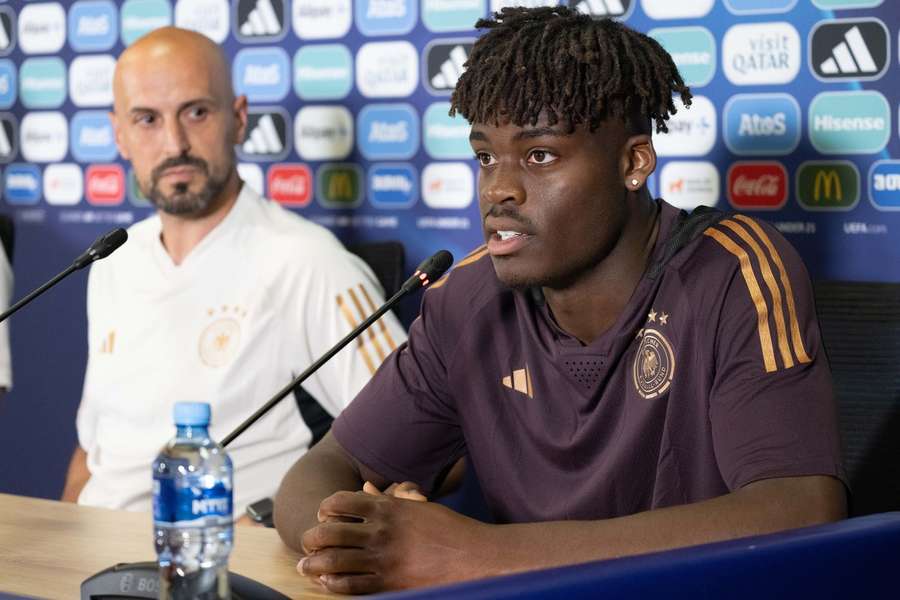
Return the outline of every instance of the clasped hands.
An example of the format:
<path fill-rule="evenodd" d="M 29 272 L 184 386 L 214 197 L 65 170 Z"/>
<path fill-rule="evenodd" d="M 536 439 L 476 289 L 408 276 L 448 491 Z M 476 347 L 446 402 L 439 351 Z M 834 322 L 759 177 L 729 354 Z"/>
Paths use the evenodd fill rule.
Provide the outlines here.
<path fill-rule="evenodd" d="M 470 562 L 483 524 L 463 516 L 439 504 L 428 501 L 415 484 L 408 482 L 394 484 L 382 491 L 368 481 L 360 492 L 337 492 L 321 502 L 317 515 L 319 523 L 302 535 L 303 548 L 307 555 L 296 566 L 301 574 L 314 578 L 327 589 L 334 592 L 355 594 L 439 584 L 475 577 L 474 567 Z"/>

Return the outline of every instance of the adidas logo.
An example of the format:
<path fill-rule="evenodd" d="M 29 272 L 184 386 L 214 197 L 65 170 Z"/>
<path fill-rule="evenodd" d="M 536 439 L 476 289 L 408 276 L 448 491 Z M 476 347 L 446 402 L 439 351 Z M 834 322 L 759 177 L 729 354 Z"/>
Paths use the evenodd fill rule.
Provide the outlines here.
<path fill-rule="evenodd" d="M 464 64 L 467 59 L 466 49 L 462 46 L 458 45 L 453 47 L 449 54 L 449 58 L 442 63 L 440 72 L 431 77 L 432 86 L 437 89 L 446 89 L 455 87 L 459 77 L 464 71 Z"/>
<path fill-rule="evenodd" d="M 283 0 L 242 0 L 237 3 L 236 21 L 240 24 L 237 31 L 240 38 L 269 38 L 278 37 L 284 33 L 284 5 Z"/>
<path fill-rule="evenodd" d="M 888 33 L 884 24 L 874 18 L 869 20 L 835 21 L 821 23 L 812 31 L 810 58 L 812 69 L 819 79 L 873 79 L 881 76 L 888 66 Z"/>
<path fill-rule="evenodd" d="M 526 395 L 530 398 L 533 398 L 533 389 L 531 381 L 531 377 L 526 365 L 523 369 L 515 369 L 510 376 L 506 376 L 502 378 L 502 385 L 507 388 L 512 389 Z"/>
<path fill-rule="evenodd" d="M 0 117 L 0 163 L 8 163 L 15 157 L 16 151 L 16 137 L 15 124 L 11 117 L 5 116 Z"/>
<path fill-rule="evenodd" d="M 466 39 L 462 40 L 445 40 L 433 42 L 426 47 L 425 54 L 425 72 L 424 83 L 430 92 L 437 95 L 450 93 L 465 70 L 465 63 L 474 44 L 474 40 Z"/>
<path fill-rule="evenodd" d="M 12 17 L 8 12 L 4 11 L 0 13 L 0 52 L 4 52 L 11 49 L 12 41 Z"/>
<path fill-rule="evenodd" d="M 630 10 L 631 0 L 570 0 L 570 6 L 572 6 L 578 11 L 582 13 L 597 17 L 618 17 L 626 14 Z"/>
<path fill-rule="evenodd" d="M 247 137 L 243 144 L 239 146 L 239 154 L 245 159 L 281 159 L 287 154 L 287 119 L 285 115 L 274 111 L 265 111 L 248 115 L 248 132 Z"/>

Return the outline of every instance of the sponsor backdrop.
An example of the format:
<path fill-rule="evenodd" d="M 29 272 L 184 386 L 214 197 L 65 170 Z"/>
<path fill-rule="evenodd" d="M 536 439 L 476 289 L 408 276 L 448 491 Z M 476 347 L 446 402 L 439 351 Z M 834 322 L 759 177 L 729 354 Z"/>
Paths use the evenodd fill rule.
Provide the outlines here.
<path fill-rule="evenodd" d="M 172 23 L 205 32 L 230 54 L 235 85 L 252 106 L 248 139 L 238 149 L 241 173 L 249 185 L 334 231 L 345 241 L 399 239 L 405 243 L 411 265 L 443 246 L 459 258 L 482 241 L 476 199 L 477 172 L 467 141 L 467 123 L 447 116 L 449 96 L 474 41 L 476 18 L 510 4 L 555 5 L 555 0 L 91 0 L 71 2 L 0 2 L 0 207 L 16 221 L 16 298 L 62 269 L 102 231 L 136 222 L 151 212 L 117 153 L 107 117 L 115 55 L 149 29 Z M 696 95 L 692 108 L 677 113 L 667 134 L 655 137 L 660 166 L 650 182 L 653 192 L 686 209 L 700 203 L 741 210 L 772 221 L 800 249 L 814 277 L 900 281 L 900 63 L 897 50 L 900 7 L 891 0 L 572 0 L 568 3 L 595 16 L 614 16 L 654 37 L 669 50 Z M 84 274 L 77 275 L 12 319 L 15 388 L 0 410 L 0 450 L 7 459 L 0 461 L 0 491 L 52 496 L 59 494 L 66 461 L 74 445 L 74 421 L 85 359 Z"/>

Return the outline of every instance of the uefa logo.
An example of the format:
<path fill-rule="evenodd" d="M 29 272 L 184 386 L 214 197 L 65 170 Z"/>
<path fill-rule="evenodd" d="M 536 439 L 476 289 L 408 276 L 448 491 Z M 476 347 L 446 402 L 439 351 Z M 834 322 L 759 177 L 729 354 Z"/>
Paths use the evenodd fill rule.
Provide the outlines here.
<path fill-rule="evenodd" d="M 418 178 L 416 170 L 412 165 L 404 163 L 380 163 L 371 166 L 368 173 L 368 192 L 370 201 L 374 207 L 388 209 L 398 209 L 409 208 L 416 202 L 418 189 Z"/>
<path fill-rule="evenodd" d="M 23 105 L 28 109 L 57 108 L 62 105 L 66 97 L 66 66 L 59 57 L 41 57 L 39 58 L 28 58 L 23 61 L 20 73 L 20 95 Z"/>
<path fill-rule="evenodd" d="M 43 194 L 47 204 L 55 206 L 70 206 L 78 204 L 81 200 L 83 193 L 83 174 L 80 166 L 73 163 L 58 163 L 49 165 L 45 169 L 43 175 Z"/>
<path fill-rule="evenodd" d="M 357 88 L 364 97 L 373 98 L 404 97 L 411 95 L 418 85 L 418 54 L 415 47 L 410 43 L 405 41 L 371 42 L 361 46 L 356 56 L 356 78 Z"/>
<path fill-rule="evenodd" d="M 15 13 L 11 8 L 4 6 L 0 6 L 0 56 L 7 55 L 12 51 L 16 44 L 16 24 Z"/>
<path fill-rule="evenodd" d="M 242 160 L 268 161 L 284 160 L 289 151 L 288 131 L 290 127 L 288 113 L 279 107 L 259 107 L 248 110 L 247 132 L 245 141 L 237 147 L 237 153 Z"/>
<path fill-rule="evenodd" d="M 694 96 L 689 109 L 684 106 L 679 98 L 672 98 L 678 112 L 667 121 L 668 133 L 653 132 L 653 144 L 658 156 L 700 156 L 708 154 L 714 147 L 717 137 L 717 117 L 715 107 L 709 99 L 703 96 Z"/>
<path fill-rule="evenodd" d="M 227 39 L 230 28 L 230 18 L 228 0 L 178 0 L 175 5 L 174 20 L 176 26 L 201 33 L 220 44 Z"/>
<path fill-rule="evenodd" d="M 783 13 L 791 11 L 797 3 L 798 0 L 724 0 L 726 6 L 731 13 L 738 15 L 766 14 Z"/>
<path fill-rule="evenodd" d="M 364 36 L 404 35 L 410 32 L 416 24 L 418 0 L 355 0 L 356 14 L 356 26 Z"/>
<path fill-rule="evenodd" d="M 316 161 L 327 160 L 342 160 L 348 157 L 352 151 L 354 138 L 354 124 L 352 115 L 346 107 L 337 105 L 307 106 L 298 111 L 294 124 L 294 137 L 298 155 L 304 160 Z"/>
<path fill-rule="evenodd" d="M 704 27 L 678 27 L 653 29 L 646 34 L 659 42 L 672 58 L 686 85 L 692 87 L 701 87 L 707 85 L 712 79 L 716 70 L 716 44 L 712 33 Z"/>
<path fill-rule="evenodd" d="M 0 109 L 7 109 L 13 106 L 18 95 L 17 74 L 15 63 L 8 59 L 0 59 Z"/>
<path fill-rule="evenodd" d="M 792 95 L 779 94 L 741 94 L 731 97 L 726 104 L 723 113 L 723 132 L 725 144 L 731 152 L 740 155 L 784 155 L 793 152 L 798 146 L 801 135 L 801 117 L 799 104 Z"/>
<path fill-rule="evenodd" d="M 29 162 L 42 162 L 53 163 L 62 161 L 66 156 L 68 149 L 68 123 L 62 112 L 31 112 L 26 114 L 22 120 L 20 130 L 22 156 Z"/>
<path fill-rule="evenodd" d="M 472 37 L 461 39 L 445 39 L 435 40 L 426 45 L 424 52 L 425 59 L 423 65 L 423 81 L 428 91 L 435 95 L 450 95 L 455 87 L 459 78 L 465 70 L 464 64 L 468 58 L 475 41 Z"/>
<path fill-rule="evenodd" d="M 232 68 L 235 91 L 238 95 L 245 94 L 250 102 L 277 102 L 286 97 L 290 89 L 291 84 L 289 76 L 290 70 L 290 60 L 284 49 L 277 47 L 243 49 L 238 52 Z"/>
<path fill-rule="evenodd" d="M 72 119 L 70 129 L 70 144 L 73 157 L 80 162 L 108 162 L 114 160 L 118 154 L 111 122 L 106 112 L 102 111 L 78 111 Z"/>
<path fill-rule="evenodd" d="M 723 70 L 728 80 L 735 85 L 766 85 L 785 84 L 794 80 L 799 73 L 802 53 L 799 33 L 793 25 L 787 22 L 770 22 L 736 25 L 728 29 L 722 42 L 722 60 Z"/>
<path fill-rule="evenodd" d="M 710 12 L 714 4 L 714 0 L 696 0 L 689 2 L 680 2 L 672 0 L 642 0 L 642 7 L 644 11 L 650 18 L 659 20 L 672 19 L 676 19 L 697 18 L 705 16 Z"/>
<path fill-rule="evenodd" d="M 112 83 L 115 66 L 115 59 L 110 55 L 84 55 L 75 57 L 69 68 L 69 92 L 73 104 L 79 107 L 104 107 L 112 105 L 113 101 Z"/>
<path fill-rule="evenodd" d="M 339 44 L 323 44 L 319 45 L 305 45 L 298 50 L 293 60 L 294 90 L 298 97 L 305 100 L 323 100 L 342 99 L 348 95 L 353 85 L 353 58 L 346 46 Z"/>
<path fill-rule="evenodd" d="M 809 106 L 809 134 L 811 145 L 822 154 L 870 154 L 880 152 L 887 144 L 891 134 L 891 112 L 887 99 L 877 91 L 851 91 L 849 92 L 823 92 L 814 97 Z"/>
<path fill-rule="evenodd" d="M 426 206 L 436 209 L 464 209 L 471 205 L 474 197 L 474 175 L 468 164 L 461 162 L 437 162 L 427 164 L 421 174 L 421 195 Z"/>
<path fill-rule="evenodd" d="M 809 34 L 809 55 L 810 68 L 814 75 L 822 81 L 845 80 L 867 81 L 877 79 L 884 75 L 890 61 L 890 41 L 887 27 L 879 19 L 844 19 L 818 22 Z"/>
<path fill-rule="evenodd" d="M 172 21 L 171 6 L 167 0 L 125 0 L 121 7 L 121 36 L 123 44 L 128 46 L 137 39 L 155 29 L 171 25 Z"/>
<path fill-rule="evenodd" d="M 292 16 L 294 33 L 302 40 L 313 40 L 337 38 L 342 37 L 348 33 L 352 24 L 352 0 L 292 0 Z"/>
<path fill-rule="evenodd" d="M 412 158 L 418 149 L 420 136 L 418 112 L 409 104 L 368 104 L 359 112 L 357 120 L 358 142 L 359 150 L 367 160 L 385 160 L 396 159 L 403 160 Z"/>
<path fill-rule="evenodd" d="M 115 4 L 110 0 L 78 0 L 71 7 L 68 17 L 68 41 L 73 49 L 80 52 L 106 51 L 113 47 L 118 37 L 118 11 Z"/>
<path fill-rule="evenodd" d="M 450 102 L 438 102 L 430 105 L 423 116 L 424 145 L 427 152 L 433 159 L 466 159 L 471 158 L 473 153 L 469 140 L 471 126 L 461 115 L 449 116 Z"/>
<path fill-rule="evenodd" d="M 433 32 L 470 31 L 477 20 L 485 16 L 486 8 L 486 0 L 421 0 L 421 8 L 422 12 L 421 19 L 427 29 Z M 522 3 L 516 1 L 517 5 Z"/>
<path fill-rule="evenodd" d="M 41 177 L 40 168 L 35 165 L 15 163 L 10 165 L 5 169 L 4 188 L 4 196 L 9 204 L 16 205 L 32 205 L 37 204 L 41 196 Z"/>
<path fill-rule="evenodd" d="M 18 153 L 18 129 L 15 117 L 9 113 L 0 113 L 0 163 L 4 164 L 12 161 Z"/>
<path fill-rule="evenodd" d="M 702 205 L 715 207 L 718 203 L 720 192 L 720 182 L 719 171 L 713 163 L 705 161 L 674 161 L 664 164 L 660 174 L 660 193 L 665 200 L 677 208 L 690 211 Z"/>
<path fill-rule="evenodd" d="M 121 204 L 124 200 L 125 188 L 125 177 L 123 167 L 118 164 L 91 164 L 87 169 L 85 177 L 86 183 L 85 195 L 89 204 L 100 206 L 113 206 Z"/>
<path fill-rule="evenodd" d="M 746 161 L 733 163 L 728 170 L 726 178 L 727 184 L 726 189 L 729 202 L 736 210 L 776 210 L 783 207 L 787 199 L 787 171 L 781 163 L 773 161 Z"/>
<path fill-rule="evenodd" d="M 244 43 L 265 42 L 272 42 L 280 40 L 286 36 L 286 20 L 284 0 L 234 0 L 234 12 L 235 34 L 238 39 Z"/>
<path fill-rule="evenodd" d="M 55 2 L 27 3 L 19 13 L 18 28 L 19 43 L 21 50 L 27 54 L 50 54 L 58 52 L 65 44 L 67 28 L 65 12 L 61 4 Z"/>
<path fill-rule="evenodd" d="M 268 171 L 268 195 L 274 200 L 286 206 L 293 207 L 306 207 L 312 199 L 312 177 L 309 167 L 303 164 L 277 164 L 270 167 Z"/>

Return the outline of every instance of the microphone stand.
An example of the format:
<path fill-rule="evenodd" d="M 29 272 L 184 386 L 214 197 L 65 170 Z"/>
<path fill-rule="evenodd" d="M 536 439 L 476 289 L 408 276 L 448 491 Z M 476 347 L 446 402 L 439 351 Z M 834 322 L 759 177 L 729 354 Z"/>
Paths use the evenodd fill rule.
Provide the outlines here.
<path fill-rule="evenodd" d="M 0 322 L 4 321 L 10 316 L 29 303 L 37 297 L 66 277 L 78 269 L 74 263 L 53 278 L 18 301 L 0 315 Z"/>

